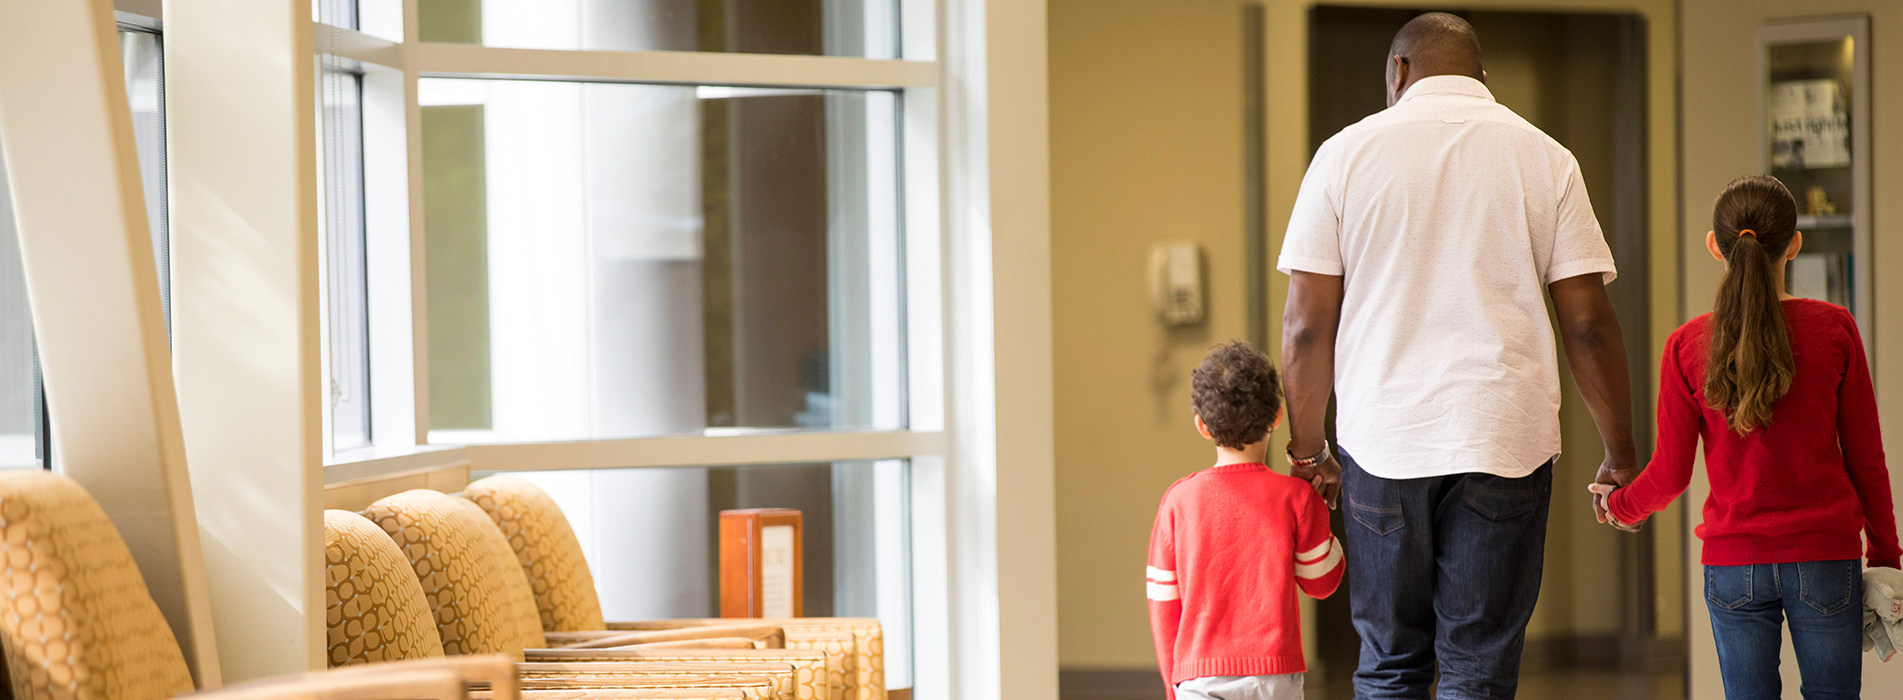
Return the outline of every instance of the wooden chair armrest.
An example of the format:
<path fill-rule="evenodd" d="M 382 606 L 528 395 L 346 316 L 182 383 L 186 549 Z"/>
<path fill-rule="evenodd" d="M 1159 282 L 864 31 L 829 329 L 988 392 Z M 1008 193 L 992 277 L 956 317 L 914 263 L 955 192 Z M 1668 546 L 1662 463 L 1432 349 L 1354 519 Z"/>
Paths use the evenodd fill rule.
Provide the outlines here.
<path fill-rule="evenodd" d="M 686 628 L 627 632 L 562 644 L 559 648 L 607 648 L 652 643 L 700 639 L 743 637 L 759 641 L 767 648 L 784 648 L 785 631 L 777 624 L 743 624 L 711 625 Z"/>
<path fill-rule="evenodd" d="M 193 700 L 265 700 L 269 698 L 307 698 L 311 700 L 353 700 L 359 698 L 416 697 L 439 697 L 406 692 L 394 693 L 376 688 L 394 678 L 407 683 L 411 678 L 433 683 L 445 674 L 455 679 L 461 689 L 471 686 L 485 687 L 494 700 L 515 700 L 519 689 L 514 661 L 502 655 L 473 655 L 428 659 L 423 659 L 361 664 L 284 677 L 265 679 L 189 696 Z M 297 689 L 300 683 L 312 691 L 291 695 L 273 694 Z M 465 698 L 460 688 L 454 698 Z"/>
<path fill-rule="evenodd" d="M 711 688 L 588 689 L 539 689 L 524 691 L 521 696 L 522 700 L 618 700 L 622 699 L 639 700 L 657 699 L 668 700 L 746 700 L 747 694 L 739 688 Z M 469 700 L 494 700 L 481 691 L 472 691 Z"/>
<path fill-rule="evenodd" d="M 467 692 L 464 678 L 454 670 L 443 668 L 429 669 L 393 669 L 378 673 L 341 675 L 314 674 L 243 684 L 219 690 L 190 695 L 191 700 L 386 700 L 390 698 L 410 698 L 418 700 L 466 700 Z"/>
<path fill-rule="evenodd" d="M 582 650 L 611 649 L 634 650 L 647 649 L 651 650 L 670 649 L 747 650 L 761 649 L 760 642 L 750 638 L 740 637 L 714 637 L 716 638 L 694 639 L 643 643 L 611 647 L 586 647 L 564 646 L 547 649 L 526 649 L 525 654 L 529 660 L 535 660 L 538 655 L 547 656 L 547 652 L 558 650 Z"/>
<path fill-rule="evenodd" d="M 671 689 L 681 690 L 732 689 L 741 691 L 745 697 L 772 700 L 794 700 L 795 696 L 791 689 L 764 676 L 716 675 L 680 675 L 664 677 L 616 679 L 605 682 L 601 679 L 551 678 L 528 679 L 524 681 L 524 693 L 552 690 L 585 691 L 584 697 L 602 697 L 598 693 L 626 690 L 648 690 Z"/>

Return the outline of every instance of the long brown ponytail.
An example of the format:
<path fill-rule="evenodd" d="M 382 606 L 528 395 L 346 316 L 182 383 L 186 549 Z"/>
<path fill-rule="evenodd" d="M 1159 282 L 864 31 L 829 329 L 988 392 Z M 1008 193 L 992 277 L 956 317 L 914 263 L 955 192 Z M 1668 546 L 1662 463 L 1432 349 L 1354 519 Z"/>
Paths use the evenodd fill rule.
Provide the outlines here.
<path fill-rule="evenodd" d="M 1713 225 L 1716 243 L 1727 262 L 1727 271 L 1719 289 L 1712 314 L 1710 352 L 1706 365 L 1704 389 L 1708 406 L 1726 415 L 1730 429 L 1741 435 L 1771 423 L 1774 403 L 1789 390 L 1795 371 L 1791 342 L 1782 307 L 1776 270 L 1795 233 L 1796 208 L 1793 196 L 1783 184 L 1771 176 L 1754 174 L 1737 178 L 1726 187 L 1714 204 Z"/>

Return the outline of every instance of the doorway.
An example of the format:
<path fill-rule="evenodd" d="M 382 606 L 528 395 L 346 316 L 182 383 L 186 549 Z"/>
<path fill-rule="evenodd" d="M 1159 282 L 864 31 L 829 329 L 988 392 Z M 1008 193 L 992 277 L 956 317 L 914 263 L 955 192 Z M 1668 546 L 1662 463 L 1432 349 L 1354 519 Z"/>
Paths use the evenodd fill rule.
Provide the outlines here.
<path fill-rule="evenodd" d="M 1640 460 L 1652 451 L 1648 268 L 1645 22 L 1631 14 L 1473 11 L 1456 13 L 1472 23 L 1480 35 L 1489 87 L 1497 99 L 1569 148 L 1578 160 L 1597 215 L 1618 264 L 1619 278 L 1608 290 L 1622 326 L 1631 371 Z M 1656 610 L 1662 595 L 1683 597 L 1679 589 L 1654 585 L 1653 532 L 1625 536 L 1595 523 L 1584 491 L 1602 458 L 1598 433 L 1561 362 L 1563 453 L 1556 466 L 1542 594 L 1528 633 L 1523 670 L 1677 667 L 1683 657 L 1682 641 L 1659 644 Z M 1385 60 L 1390 40 L 1405 23 L 1425 10 L 1321 5 L 1310 11 L 1308 72 L 1310 153 L 1343 128 L 1386 107 L 1383 91 Z M 1359 639 L 1352 626 L 1346 585 L 1339 594 L 1317 604 L 1316 637 L 1320 666 L 1329 688 L 1345 687 L 1359 657 Z M 1333 525 L 1340 536 L 1344 525 L 1338 511 Z"/>

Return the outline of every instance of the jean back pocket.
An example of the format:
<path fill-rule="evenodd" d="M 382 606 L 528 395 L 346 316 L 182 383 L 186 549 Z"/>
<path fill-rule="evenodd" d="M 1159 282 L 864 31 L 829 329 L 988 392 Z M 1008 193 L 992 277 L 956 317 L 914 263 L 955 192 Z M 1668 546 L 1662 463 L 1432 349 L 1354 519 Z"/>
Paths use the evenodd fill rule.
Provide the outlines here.
<path fill-rule="evenodd" d="M 1378 535 L 1386 536 L 1402 528 L 1405 523 L 1403 511 L 1399 506 L 1383 507 L 1366 505 L 1356 502 L 1352 498 L 1348 499 L 1350 514 L 1354 520 Z"/>
<path fill-rule="evenodd" d="M 1706 565 L 1705 569 L 1706 597 L 1710 604 L 1726 610 L 1733 610 L 1752 601 L 1754 565 L 1724 566 Z"/>
<path fill-rule="evenodd" d="M 1799 596 L 1802 601 L 1821 614 L 1831 614 L 1848 606 L 1855 597 L 1855 581 L 1860 575 L 1860 562 L 1853 560 L 1801 562 L 1796 564 L 1799 577 Z"/>

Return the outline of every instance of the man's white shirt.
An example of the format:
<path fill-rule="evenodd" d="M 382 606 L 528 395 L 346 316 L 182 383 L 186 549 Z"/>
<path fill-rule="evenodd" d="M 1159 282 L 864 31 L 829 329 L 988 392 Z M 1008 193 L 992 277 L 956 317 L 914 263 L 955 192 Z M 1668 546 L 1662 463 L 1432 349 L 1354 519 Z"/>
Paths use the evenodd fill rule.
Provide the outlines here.
<path fill-rule="evenodd" d="M 1302 183 L 1278 261 L 1278 270 L 1344 276 L 1344 298 L 1335 356 L 1338 443 L 1368 473 L 1393 480 L 1481 472 L 1516 478 L 1529 474 L 1560 452 L 1560 392 L 1555 343 L 1544 300 L 1548 283 L 1581 275 L 1599 273 L 1608 284 L 1617 273 L 1575 161 L 1568 150 L 1495 100 L 1482 82 L 1462 76 L 1432 76 L 1413 83 L 1397 104 L 1339 132 L 1320 147 Z"/>

